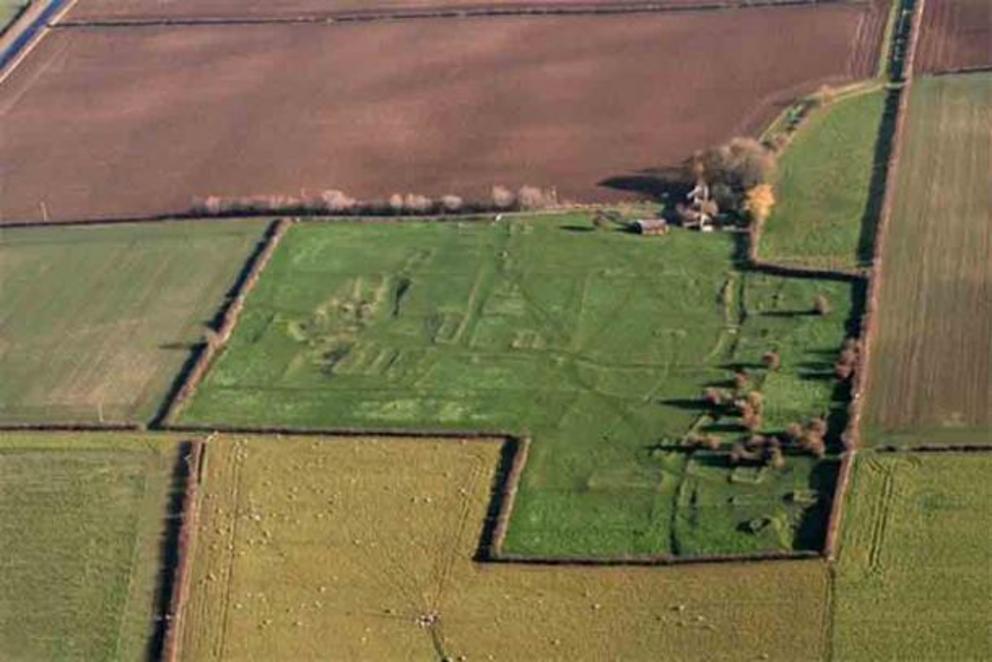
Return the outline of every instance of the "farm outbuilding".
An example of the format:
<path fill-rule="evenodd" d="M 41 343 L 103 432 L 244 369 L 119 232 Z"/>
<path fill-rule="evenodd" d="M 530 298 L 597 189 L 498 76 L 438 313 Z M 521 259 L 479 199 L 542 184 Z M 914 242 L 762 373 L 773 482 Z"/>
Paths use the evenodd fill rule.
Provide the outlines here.
<path fill-rule="evenodd" d="M 639 219 L 634 221 L 632 227 L 635 232 L 642 235 L 662 235 L 668 233 L 668 227 L 667 222 L 663 219 Z"/>

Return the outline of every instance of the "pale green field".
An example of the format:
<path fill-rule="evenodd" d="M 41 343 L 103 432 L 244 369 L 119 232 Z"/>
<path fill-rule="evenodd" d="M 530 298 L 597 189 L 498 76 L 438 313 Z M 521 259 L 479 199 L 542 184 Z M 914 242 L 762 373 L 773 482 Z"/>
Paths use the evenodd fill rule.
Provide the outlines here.
<path fill-rule="evenodd" d="M 780 159 L 775 189 L 777 203 L 762 232 L 758 254 L 762 259 L 780 264 L 808 266 L 827 269 L 851 269 L 870 264 L 881 191 L 873 192 L 871 186 L 876 167 L 876 147 L 886 102 L 886 92 L 880 89 L 838 100 L 814 112 L 802 126 Z"/>
<path fill-rule="evenodd" d="M 963 454 L 862 454 L 857 462 L 844 517 L 843 535 L 834 593 L 833 655 L 835 660 L 930 660 L 937 662 L 992 659 L 992 482 L 992 453 Z"/>
<path fill-rule="evenodd" d="M 0 422 L 144 422 L 153 417 L 190 354 L 221 305 L 266 225 L 263 221 L 224 222 L 203 221 L 84 227 L 0 229 L 0 376 Z"/>
<path fill-rule="evenodd" d="M 176 439 L 125 434 L 0 434 L 0 659 L 7 661 L 76 660 L 137 660 L 146 658 L 153 631 L 156 611 L 172 473 L 180 449 Z"/>

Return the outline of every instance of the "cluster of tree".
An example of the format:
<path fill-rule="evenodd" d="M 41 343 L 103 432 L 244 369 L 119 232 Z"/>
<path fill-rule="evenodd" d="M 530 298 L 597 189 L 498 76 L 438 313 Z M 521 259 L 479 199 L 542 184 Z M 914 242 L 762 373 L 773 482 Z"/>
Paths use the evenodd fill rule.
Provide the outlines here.
<path fill-rule="evenodd" d="M 859 341 L 853 338 L 849 338 L 845 340 L 844 345 L 837 362 L 835 363 L 834 370 L 836 377 L 841 381 L 845 381 L 851 378 L 854 374 L 860 361 L 861 345 Z"/>
<path fill-rule="evenodd" d="M 730 464 L 735 465 L 749 463 L 760 463 L 776 469 L 783 469 L 786 465 L 781 443 L 777 438 L 760 435 L 753 435 L 744 442 L 738 442 L 733 445 L 729 458 Z"/>
<path fill-rule="evenodd" d="M 408 214 L 417 215 L 491 211 L 534 210 L 552 207 L 558 204 L 556 190 L 523 185 L 516 192 L 502 186 L 493 186 L 489 199 L 467 202 L 460 196 L 449 194 L 434 198 L 426 195 L 411 193 L 403 194 L 397 193 L 384 200 L 358 200 L 339 190 L 328 190 L 309 196 L 263 195 L 229 197 L 209 196 L 195 199 L 192 208 L 193 213 L 211 216 L 266 213 L 283 214 L 304 214 L 397 215 Z"/>
<path fill-rule="evenodd" d="M 787 427 L 785 435 L 789 444 L 818 458 L 823 457 L 826 452 L 826 444 L 825 440 L 828 430 L 828 425 L 825 419 L 817 417 L 810 420 L 804 425 L 793 423 Z"/>
<path fill-rule="evenodd" d="M 722 145 L 697 152 L 685 162 L 685 175 L 688 181 L 707 184 L 711 197 L 707 202 L 707 210 L 713 217 L 718 213 L 732 213 L 756 223 L 763 222 L 770 213 L 775 201 L 771 180 L 776 166 L 776 154 L 772 149 L 755 139 L 737 137 Z"/>

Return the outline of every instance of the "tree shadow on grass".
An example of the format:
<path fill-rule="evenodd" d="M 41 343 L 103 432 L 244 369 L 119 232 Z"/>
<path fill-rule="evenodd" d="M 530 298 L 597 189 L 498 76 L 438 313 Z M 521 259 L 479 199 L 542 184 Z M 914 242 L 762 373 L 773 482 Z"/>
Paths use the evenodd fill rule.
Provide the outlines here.
<path fill-rule="evenodd" d="M 811 473 L 808 482 L 809 488 L 817 491 L 821 496 L 816 504 L 804 511 L 797 527 L 793 547 L 798 550 L 820 550 L 824 547 L 829 517 L 835 493 L 839 468 L 839 462 L 835 460 L 827 460 L 817 464 Z"/>
<path fill-rule="evenodd" d="M 858 262 L 865 267 L 871 264 L 875 247 L 877 230 L 884 202 L 885 190 L 893 147 L 899 101 L 902 93 L 902 89 L 892 89 L 887 92 L 883 114 L 875 145 L 872 174 L 869 186 L 869 194 L 867 203 L 861 219 L 861 225 L 857 251 Z"/>
<path fill-rule="evenodd" d="M 176 606 L 171 604 L 176 570 L 180 557 L 180 534 L 183 521 L 183 515 L 189 505 L 186 501 L 188 481 L 192 479 L 190 461 L 193 450 L 193 442 L 185 441 L 180 443 L 172 469 L 169 488 L 169 498 L 166 511 L 163 515 L 165 520 L 165 531 L 160 544 L 160 561 L 155 599 L 155 617 L 154 626 L 146 647 L 146 659 L 153 660 L 162 659 L 169 620 L 166 615 Z"/>

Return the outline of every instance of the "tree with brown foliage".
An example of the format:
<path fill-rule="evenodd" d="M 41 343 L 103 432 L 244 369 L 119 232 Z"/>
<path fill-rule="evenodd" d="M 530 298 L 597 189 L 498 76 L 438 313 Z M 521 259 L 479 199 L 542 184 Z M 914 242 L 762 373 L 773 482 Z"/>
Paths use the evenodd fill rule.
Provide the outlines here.
<path fill-rule="evenodd" d="M 724 401 L 724 393 L 717 388 L 709 387 L 704 390 L 703 400 L 709 405 L 715 407 L 719 407 L 723 405 Z"/>
<path fill-rule="evenodd" d="M 761 227 L 769 217 L 776 201 L 773 188 L 770 184 L 765 183 L 754 186 L 747 190 L 744 205 L 744 209 L 748 214 L 752 225 L 756 227 Z"/>

